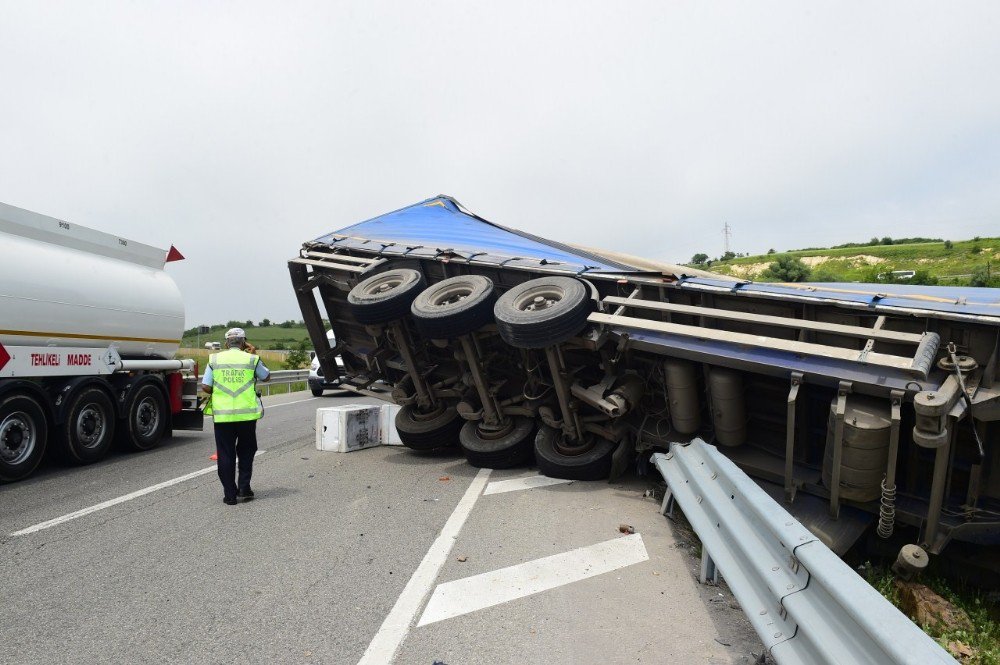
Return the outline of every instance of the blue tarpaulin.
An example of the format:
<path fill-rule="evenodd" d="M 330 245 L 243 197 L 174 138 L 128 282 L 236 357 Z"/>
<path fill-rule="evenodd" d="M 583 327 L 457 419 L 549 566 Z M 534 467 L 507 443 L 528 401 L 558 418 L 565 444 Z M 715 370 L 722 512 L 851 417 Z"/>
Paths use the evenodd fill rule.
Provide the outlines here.
<path fill-rule="evenodd" d="M 361 222 L 318 238 L 318 242 L 351 245 L 351 240 L 362 239 L 382 245 L 390 243 L 396 250 L 410 248 L 432 249 L 437 252 L 449 252 L 466 257 L 481 254 L 507 258 L 533 260 L 546 264 L 564 264 L 577 272 L 581 270 L 608 272 L 643 272 L 637 268 L 598 257 L 584 251 L 526 233 L 494 224 L 461 209 L 456 200 L 446 196 L 440 196 Z M 344 240 L 336 236 L 350 236 Z"/>
<path fill-rule="evenodd" d="M 649 270 L 610 260 L 580 249 L 496 224 L 463 210 L 455 199 L 442 195 L 347 227 L 316 239 L 320 243 L 376 252 L 381 255 L 432 258 L 452 255 L 486 264 L 525 267 L 544 265 L 551 269 L 577 274 L 593 272 L 616 273 L 649 273 Z M 870 284 L 848 283 L 786 284 L 733 282 L 730 277 L 679 276 L 681 288 L 703 286 L 726 289 L 748 295 L 780 295 L 855 302 L 877 307 L 898 307 L 931 311 L 993 316 L 1000 316 L 1000 289 L 968 287 L 941 287 L 898 284 Z"/>

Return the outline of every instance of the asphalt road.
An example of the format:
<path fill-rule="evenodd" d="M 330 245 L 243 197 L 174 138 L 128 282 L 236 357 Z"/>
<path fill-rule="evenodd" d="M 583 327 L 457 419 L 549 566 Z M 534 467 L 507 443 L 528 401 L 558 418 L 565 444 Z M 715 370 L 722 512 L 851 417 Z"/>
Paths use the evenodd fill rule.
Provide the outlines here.
<path fill-rule="evenodd" d="M 214 470 L 144 493 L 147 489 L 211 467 L 212 433 L 179 433 L 159 448 L 142 454 L 119 454 L 84 468 L 47 467 L 26 481 L 0 487 L 0 555 L 5 573 L 0 578 L 0 661 L 13 663 L 202 662 L 358 663 L 368 652 L 368 662 L 380 662 L 387 647 L 397 663 L 752 663 L 762 647 L 727 589 L 697 584 L 695 546 L 685 532 L 658 514 L 658 503 L 643 495 L 655 479 L 632 479 L 619 483 L 568 483 L 502 492 L 498 481 L 536 476 L 531 468 L 479 473 L 456 454 L 418 455 L 399 447 L 380 447 L 344 454 L 314 450 L 315 408 L 371 399 L 329 395 L 318 400 L 299 393 L 268 398 L 253 482 L 256 501 L 225 507 Z M 133 493 L 138 496 L 40 530 L 14 534 Z M 619 533 L 621 523 L 633 525 L 636 536 Z"/>

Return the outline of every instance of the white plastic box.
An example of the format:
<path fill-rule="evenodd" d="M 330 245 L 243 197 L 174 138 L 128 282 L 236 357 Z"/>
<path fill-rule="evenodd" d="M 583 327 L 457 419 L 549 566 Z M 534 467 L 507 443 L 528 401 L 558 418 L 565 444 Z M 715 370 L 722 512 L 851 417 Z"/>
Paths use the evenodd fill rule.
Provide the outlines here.
<path fill-rule="evenodd" d="M 354 404 L 317 409 L 316 422 L 316 449 L 322 451 L 349 452 L 380 445 L 382 440 L 380 421 L 380 406 Z"/>
<path fill-rule="evenodd" d="M 397 446 L 403 445 L 399 437 L 398 432 L 395 426 L 395 417 L 401 407 L 395 404 L 384 404 L 380 407 L 381 435 L 381 441 L 382 445 Z"/>

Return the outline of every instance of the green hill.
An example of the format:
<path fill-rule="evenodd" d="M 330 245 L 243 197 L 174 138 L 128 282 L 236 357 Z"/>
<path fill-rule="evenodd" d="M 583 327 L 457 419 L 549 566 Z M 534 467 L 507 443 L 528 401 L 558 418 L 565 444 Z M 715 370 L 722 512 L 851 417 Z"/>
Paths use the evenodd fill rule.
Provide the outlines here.
<path fill-rule="evenodd" d="M 809 249 L 710 261 L 694 266 L 722 274 L 759 281 L 783 281 L 768 273 L 769 266 L 783 256 L 801 260 L 810 270 L 804 281 L 890 282 L 892 271 L 915 271 L 917 275 L 902 282 L 949 285 L 1000 286 L 1000 238 L 976 238 L 968 241 L 947 241 L 862 245 L 825 249 Z"/>
<path fill-rule="evenodd" d="M 209 333 L 199 335 L 197 327 L 185 331 L 181 343 L 181 347 L 192 348 L 202 348 L 206 342 L 222 342 L 225 331 L 231 327 L 241 327 L 246 331 L 248 341 L 261 349 L 295 349 L 303 340 L 311 349 L 308 333 L 302 322 L 287 321 L 282 323 L 273 323 L 267 326 L 255 325 L 247 325 L 248 322 L 233 322 L 211 325 Z"/>

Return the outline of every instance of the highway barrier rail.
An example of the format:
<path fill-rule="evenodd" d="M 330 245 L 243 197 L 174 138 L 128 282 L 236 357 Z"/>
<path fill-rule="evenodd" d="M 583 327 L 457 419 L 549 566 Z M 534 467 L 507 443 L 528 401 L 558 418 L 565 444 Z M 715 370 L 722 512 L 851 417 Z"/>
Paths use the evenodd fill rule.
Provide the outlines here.
<path fill-rule="evenodd" d="M 722 574 L 771 656 L 780 664 L 819 663 L 827 664 L 878 663 L 956 663 L 948 653 L 873 588 L 715 447 L 697 438 L 689 444 L 671 444 L 670 453 L 655 453 L 652 460 L 668 484 L 661 511 L 667 516 L 677 503 L 702 542 L 701 582 L 716 579 Z"/>
<path fill-rule="evenodd" d="M 271 371 L 269 382 L 257 382 L 257 390 L 262 392 L 265 395 L 270 395 L 272 387 L 279 385 L 288 385 L 296 383 L 307 383 L 309 375 L 309 369 L 297 369 L 295 370 L 283 370 Z M 198 377 L 200 382 L 202 377 Z"/>

